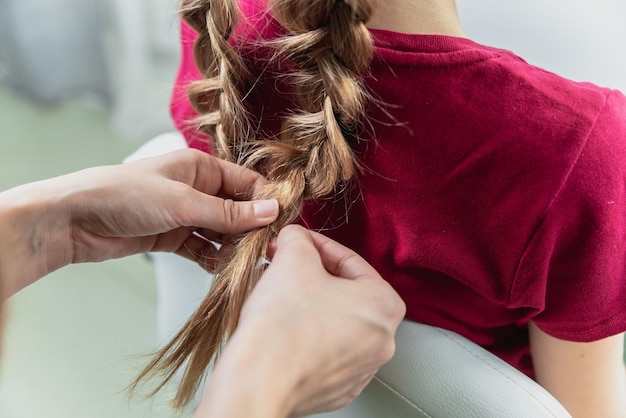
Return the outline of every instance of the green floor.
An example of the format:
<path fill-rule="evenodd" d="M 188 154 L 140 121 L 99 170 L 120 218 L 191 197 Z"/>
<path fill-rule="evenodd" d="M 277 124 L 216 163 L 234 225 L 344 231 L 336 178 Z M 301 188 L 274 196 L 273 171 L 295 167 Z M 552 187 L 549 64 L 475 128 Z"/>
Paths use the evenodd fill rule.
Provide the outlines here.
<path fill-rule="evenodd" d="M 148 402 L 127 401 L 124 388 L 143 361 L 140 356 L 153 348 L 155 343 L 155 290 L 151 265 L 143 255 L 103 263 L 70 266 L 25 290 L 9 301 L 4 350 L 0 371 L 0 418 L 104 418 L 173 417 L 163 398 Z M 118 163 L 148 138 L 139 138 L 133 141 L 120 139 L 111 131 L 107 113 L 95 106 L 78 102 L 54 108 L 39 108 L 0 86 L 0 191 L 21 183 L 56 175 L 93 165 Z"/>

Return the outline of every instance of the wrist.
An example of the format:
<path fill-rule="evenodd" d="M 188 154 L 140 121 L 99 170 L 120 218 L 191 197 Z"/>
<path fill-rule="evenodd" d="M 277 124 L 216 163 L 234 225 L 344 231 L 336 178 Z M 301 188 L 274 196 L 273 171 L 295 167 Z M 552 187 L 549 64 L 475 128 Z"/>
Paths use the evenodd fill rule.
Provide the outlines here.
<path fill-rule="evenodd" d="M 241 417 L 254 418 L 287 418 L 293 410 L 295 399 L 294 393 L 297 385 L 297 377 L 294 369 L 285 368 L 289 354 L 288 348 L 275 333 L 270 332 L 264 333 L 258 326 L 253 329 L 238 329 L 229 342 L 217 363 L 207 383 L 198 411 L 194 418 L 217 417 L 237 418 Z"/>
<path fill-rule="evenodd" d="M 4 286 L 5 296 L 9 296 L 32 283 L 38 279 L 66 264 L 69 226 L 69 222 L 66 215 L 61 211 L 57 210 L 60 205 L 55 203 L 54 192 L 51 192 L 49 183 L 32 183 L 27 185 L 16 187 L 0 194 L 0 248 L 0 272 Z"/>

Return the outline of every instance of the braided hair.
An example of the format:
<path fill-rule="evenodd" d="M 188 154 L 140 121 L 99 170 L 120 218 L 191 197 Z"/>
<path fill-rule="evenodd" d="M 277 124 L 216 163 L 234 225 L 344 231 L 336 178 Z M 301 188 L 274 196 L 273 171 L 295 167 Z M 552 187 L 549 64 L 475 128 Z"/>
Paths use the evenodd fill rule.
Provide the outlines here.
<path fill-rule="evenodd" d="M 269 183 L 251 197 L 255 199 L 277 198 L 281 209 L 278 219 L 271 225 L 251 231 L 238 240 L 228 260 L 219 266 L 210 292 L 178 334 L 154 356 L 132 385 L 131 390 L 144 378 L 156 374 L 164 378 L 152 394 L 163 388 L 179 369 L 184 370 L 173 405 L 180 408 L 188 404 L 199 387 L 206 369 L 218 354 L 223 342 L 235 331 L 243 304 L 264 271 L 263 261 L 269 243 L 280 229 L 298 219 L 304 202 L 332 195 L 339 185 L 353 178 L 359 166 L 346 138 L 348 132 L 355 132 L 362 117 L 367 96 L 359 75 L 369 67 L 373 49 L 371 37 L 365 25 L 373 12 L 374 0 L 268 0 L 273 17 L 285 28 L 286 35 L 267 42 L 276 52 L 276 58 L 292 62 L 289 81 L 293 86 L 296 107 L 284 119 L 280 137 L 271 139 L 255 138 L 243 99 L 246 87 L 251 78 L 250 70 L 229 41 L 239 17 L 236 0 L 182 0 L 182 18 L 200 34 L 194 46 L 195 61 L 204 79 L 191 84 L 189 91 L 190 101 L 200 115 L 197 121 L 198 128 L 212 137 L 219 157 L 258 170 L 268 178 Z"/>

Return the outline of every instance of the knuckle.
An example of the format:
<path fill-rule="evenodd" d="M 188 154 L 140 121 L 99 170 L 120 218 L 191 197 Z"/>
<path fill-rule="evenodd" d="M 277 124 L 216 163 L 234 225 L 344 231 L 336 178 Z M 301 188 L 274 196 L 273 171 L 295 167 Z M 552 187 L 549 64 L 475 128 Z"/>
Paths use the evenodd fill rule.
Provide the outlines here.
<path fill-rule="evenodd" d="M 233 200 L 229 199 L 224 199 L 222 204 L 223 206 L 223 228 L 225 233 L 229 233 L 233 232 L 238 223 L 240 216 L 240 208 Z"/>
<path fill-rule="evenodd" d="M 281 246 L 288 247 L 290 252 L 298 254 L 310 254 L 312 245 L 306 238 L 306 231 L 302 226 L 291 224 L 282 228 L 279 234 L 279 242 Z"/>
<path fill-rule="evenodd" d="M 187 149 L 180 152 L 186 152 L 186 156 L 189 160 L 190 162 L 195 163 L 200 163 L 204 162 L 207 158 L 207 154 L 197 149 L 191 148 Z"/>
<path fill-rule="evenodd" d="M 189 167 L 196 167 L 202 163 L 202 158 L 204 153 L 196 149 L 189 148 L 187 149 L 183 149 L 172 151 L 168 156 L 171 160 L 173 164 L 183 164 Z"/>
<path fill-rule="evenodd" d="M 331 403 L 327 409 L 329 411 L 333 411 L 344 408 L 345 407 L 349 405 L 358 396 L 358 392 L 357 394 L 348 393 L 343 396 L 339 398 L 332 403 Z"/>
<path fill-rule="evenodd" d="M 337 271 L 343 271 L 351 264 L 349 263 L 358 262 L 359 258 L 355 253 L 349 253 L 342 257 L 338 260 Z"/>
<path fill-rule="evenodd" d="M 381 365 L 386 363 L 392 359 L 395 354 L 396 346 L 395 339 L 390 337 L 380 352 L 381 358 L 380 357 L 381 363 Z"/>
<path fill-rule="evenodd" d="M 175 219 L 176 222 L 181 226 L 190 226 L 193 221 L 196 205 L 194 200 L 189 193 L 189 188 L 185 183 L 173 182 L 168 186 L 172 188 L 169 191 L 171 196 L 175 196 L 178 200 L 178 204 L 174 205 L 170 205 L 169 211 Z"/>
<path fill-rule="evenodd" d="M 402 298 L 398 294 L 389 284 L 384 282 L 386 289 L 380 291 L 381 302 L 379 306 L 384 317 L 393 325 L 393 330 L 403 320 L 406 314 L 406 305 Z"/>
<path fill-rule="evenodd" d="M 406 314 L 406 305 L 404 301 L 401 297 L 396 294 L 395 300 L 393 304 L 392 303 L 393 309 L 392 315 L 396 322 L 398 323 L 403 320 Z"/>

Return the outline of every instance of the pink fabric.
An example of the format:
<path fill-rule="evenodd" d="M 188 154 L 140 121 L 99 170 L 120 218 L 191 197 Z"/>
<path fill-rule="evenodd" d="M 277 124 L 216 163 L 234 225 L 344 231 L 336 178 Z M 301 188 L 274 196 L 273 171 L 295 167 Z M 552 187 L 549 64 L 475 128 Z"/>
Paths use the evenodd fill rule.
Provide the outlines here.
<path fill-rule="evenodd" d="M 194 63 L 193 47 L 197 34 L 187 25 L 183 23 L 181 26 L 181 48 L 182 54 L 175 85 L 172 91 L 170 106 L 170 110 L 175 126 L 180 132 L 184 134 L 190 146 L 202 149 L 208 151 L 206 140 L 196 130 L 192 122 L 196 114 L 192 108 L 187 97 L 187 89 L 190 83 L 195 80 L 201 79 L 201 75 Z"/>
<path fill-rule="evenodd" d="M 626 331 L 626 179 L 626 99 L 621 93 L 583 83 L 576 83 L 532 66 L 510 52 L 483 46 L 466 39 L 432 35 L 411 35 L 375 30 L 376 56 L 365 82 L 375 98 L 366 115 L 374 134 L 352 144 L 367 170 L 358 178 L 358 188 L 340 200 L 311 205 L 305 210 L 304 222 L 358 251 L 395 287 L 408 304 L 407 318 L 459 332 L 532 376 L 526 324 L 530 320 L 555 337 L 575 341 L 592 341 Z M 278 129 L 279 115 L 291 106 L 288 90 L 278 85 L 269 68 L 248 98 L 251 108 L 263 114 L 262 127 L 271 133 Z M 183 26 L 183 58 L 173 101 L 173 116 L 181 129 L 193 113 L 181 90 L 189 80 L 199 77 L 189 54 L 194 33 Z M 209 150 L 190 129 L 183 129 L 191 146 Z M 268 17 L 256 19 L 252 25 L 268 37 Z M 264 16 L 251 6 L 254 16 Z"/>

